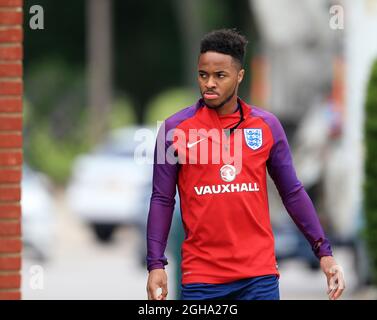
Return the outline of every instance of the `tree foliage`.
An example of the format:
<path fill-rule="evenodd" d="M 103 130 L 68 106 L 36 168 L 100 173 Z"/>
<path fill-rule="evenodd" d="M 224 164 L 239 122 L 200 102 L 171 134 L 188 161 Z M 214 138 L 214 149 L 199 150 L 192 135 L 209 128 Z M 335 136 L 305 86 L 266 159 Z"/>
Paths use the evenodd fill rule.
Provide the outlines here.
<path fill-rule="evenodd" d="M 365 110 L 365 151 L 365 172 L 364 195 L 364 205 L 366 225 L 366 230 L 367 244 L 369 251 L 369 256 L 371 264 L 371 269 L 373 281 L 377 285 L 377 198 L 376 194 L 377 180 L 377 60 L 373 65 L 368 86 Z"/>

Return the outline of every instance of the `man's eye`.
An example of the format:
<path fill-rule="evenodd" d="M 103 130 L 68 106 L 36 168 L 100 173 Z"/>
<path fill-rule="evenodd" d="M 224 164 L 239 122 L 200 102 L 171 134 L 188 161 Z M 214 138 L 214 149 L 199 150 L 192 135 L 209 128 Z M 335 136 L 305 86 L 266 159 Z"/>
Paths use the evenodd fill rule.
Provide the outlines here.
<path fill-rule="evenodd" d="M 223 74 L 218 74 L 219 79 L 220 78 L 224 78 L 226 76 Z"/>
<path fill-rule="evenodd" d="M 202 78 L 206 78 L 206 74 L 200 74 L 201 79 Z"/>

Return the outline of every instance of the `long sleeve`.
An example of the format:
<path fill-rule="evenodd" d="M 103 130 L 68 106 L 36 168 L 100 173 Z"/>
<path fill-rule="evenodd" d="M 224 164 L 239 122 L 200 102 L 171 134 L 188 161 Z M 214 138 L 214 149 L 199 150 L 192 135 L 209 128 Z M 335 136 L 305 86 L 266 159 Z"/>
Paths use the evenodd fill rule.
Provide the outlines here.
<path fill-rule="evenodd" d="M 164 254 L 171 225 L 174 210 L 177 179 L 179 164 L 171 164 L 174 160 L 174 155 L 171 150 L 172 142 L 166 138 L 168 128 L 165 121 L 158 132 L 154 155 L 152 193 L 150 201 L 150 206 L 147 223 L 147 268 L 150 272 L 152 269 L 163 268 L 168 263 L 165 254 Z"/>
<path fill-rule="evenodd" d="M 159 130 L 157 137 L 154 155 L 152 194 L 150 202 L 150 207 L 147 222 L 147 269 L 150 270 L 164 268 L 168 263 L 165 253 L 169 233 L 171 226 L 175 203 L 176 188 L 178 180 L 178 173 L 180 169 L 180 165 L 178 162 L 177 151 L 173 146 L 173 142 L 176 138 L 176 129 L 182 122 L 194 116 L 196 111 L 200 106 L 200 100 L 197 103 L 182 110 L 173 115 L 164 121 Z"/>
<path fill-rule="evenodd" d="M 275 116 L 271 115 L 268 120 L 274 139 L 274 144 L 271 150 L 269 158 L 267 162 L 267 169 L 276 186 L 285 207 L 294 222 L 309 242 L 315 255 L 319 258 L 323 256 L 332 255 L 331 247 L 329 242 L 326 238 L 313 204 L 302 184 L 297 178 L 295 170 L 293 166 L 291 153 L 284 130 L 279 121 Z"/>

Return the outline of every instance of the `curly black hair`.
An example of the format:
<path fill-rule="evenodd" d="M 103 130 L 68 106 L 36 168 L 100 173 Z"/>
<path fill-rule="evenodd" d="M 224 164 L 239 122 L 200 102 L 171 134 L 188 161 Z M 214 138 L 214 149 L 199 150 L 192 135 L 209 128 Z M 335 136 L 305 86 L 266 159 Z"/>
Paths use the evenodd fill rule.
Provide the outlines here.
<path fill-rule="evenodd" d="M 212 31 L 204 36 L 201 41 L 200 46 L 200 54 L 210 51 L 212 51 L 232 56 L 241 66 L 243 65 L 246 48 L 248 42 L 246 38 L 242 35 L 235 29 L 220 29 Z"/>

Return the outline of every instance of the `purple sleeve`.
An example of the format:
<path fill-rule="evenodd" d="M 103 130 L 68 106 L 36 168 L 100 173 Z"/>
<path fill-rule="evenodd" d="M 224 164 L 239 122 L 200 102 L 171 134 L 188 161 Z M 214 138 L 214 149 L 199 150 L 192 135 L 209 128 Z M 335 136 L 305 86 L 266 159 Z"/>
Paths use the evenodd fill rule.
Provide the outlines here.
<path fill-rule="evenodd" d="M 164 123 L 161 127 L 158 134 L 155 148 L 153 172 L 152 194 L 151 198 L 147 224 L 147 267 L 149 271 L 163 268 L 168 262 L 164 253 L 166 248 L 168 236 L 170 230 L 175 203 L 176 186 L 178 170 L 178 164 L 171 164 L 166 161 L 163 163 L 158 163 L 157 159 L 159 154 L 164 156 L 167 161 L 166 151 L 172 143 L 171 141 L 166 141 L 166 128 Z"/>
<path fill-rule="evenodd" d="M 292 158 L 288 142 L 284 130 L 279 121 L 274 115 L 268 114 L 265 120 L 271 129 L 274 141 L 274 144 L 270 152 L 270 156 L 267 162 L 267 169 L 277 188 L 284 205 L 289 214 L 297 226 L 304 235 L 310 244 L 314 253 L 317 258 L 332 255 L 331 247 L 329 242 L 326 238 L 315 209 L 313 204 L 302 184 L 298 179 L 292 162 Z"/>
<path fill-rule="evenodd" d="M 174 162 L 176 158 L 171 147 L 172 143 L 172 132 L 175 127 L 184 120 L 194 115 L 196 109 L 199 105 L 197 104 L 182 110 L 165 121 L 158 132 L 154 156 L 152 192 L 147 223 L 147 267 L 148 271 L 155 269 L 163 269 L 168 263 L 167 259 L 164 253 L 166 248 L 174 210 L 177 180 L 178 178 L 179 164 Z"/>

